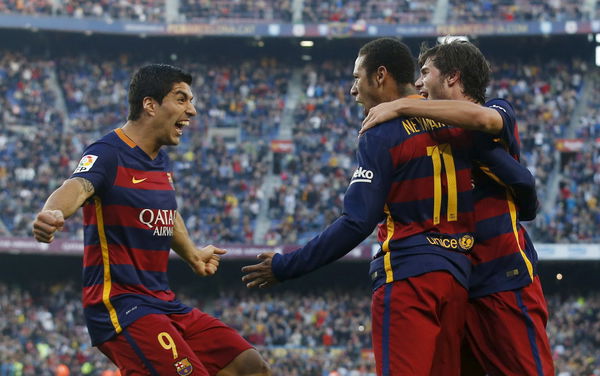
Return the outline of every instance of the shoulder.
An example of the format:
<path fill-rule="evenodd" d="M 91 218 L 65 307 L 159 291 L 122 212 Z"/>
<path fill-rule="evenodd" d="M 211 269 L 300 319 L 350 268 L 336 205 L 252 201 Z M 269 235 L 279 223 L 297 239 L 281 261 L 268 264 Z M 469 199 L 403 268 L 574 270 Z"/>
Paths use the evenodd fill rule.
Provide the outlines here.
<path fill-rule="evenodd" d="M 90 144 L 85 148 L 76 172 L 88 171 L 94 164 L 104 165 L 116 163 L 119 152 L 119 148 L 116 142 L 106 135 Z M 87 169 L 82 169 L 82 166 L 87 166 Z"/>
<path fill-rule="evenodd" d="M 108 150 L 112 152 L 119 148 L 122 143 L 119 138 L 117 134 L 113 131 L 98 139 L 87 146 L 86 149 Z"/>
<path fill-rule="evenodd" d="M 380 124 L 366 131 L 361 138 L 362 139 L 363 137 L 372 142 L 376 142 L 383 143 L 389 145 L 396 144 L 404 138 L 406 134 L 402 122 L 407 119 L 403 117 L 398 117 Z"/>
<path fill-rule="evenodd" d="M 504 99 L 500 98 L 495 98 L 488 101 L 484 104 L 484 106 L 507 114 L 512 114 L 514 113 L 514 109 L 511 103 L 508 101 Z"/>

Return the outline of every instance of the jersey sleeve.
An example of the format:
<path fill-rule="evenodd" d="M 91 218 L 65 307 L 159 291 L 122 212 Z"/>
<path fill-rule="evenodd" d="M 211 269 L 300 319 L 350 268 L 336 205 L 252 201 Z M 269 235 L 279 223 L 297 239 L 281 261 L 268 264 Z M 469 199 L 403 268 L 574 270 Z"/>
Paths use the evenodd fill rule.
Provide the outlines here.
<path fill-rule="evenodd" d="M 117 154 L 113 147 L 109 145 L 101 143 L 95 143 L 86 148 L 80 161 L 70 178 L 83 178 L 91 182 L 94 188 L 96 194 L 101 194 L 111 186 L 116 176 L 117 164 Z"/>
<path fill-rule="evenodd" d="M 539 206 L 536 192 L 535 179 L 529 170 L 518 161 L 511 156 L 504 148 L 499 145 L 491 145 L 490 147 L 478 149 L 478 158 L 481 165 L 480 167 L 484 172 L 499 184 L 506 186 L 512 191 L 519 214 L 519 219 L 525 221 L 531 220 L 535 218 Z"/>
<path fill-rule="evenodd" d="M 499 135 L 494 136 L 492 135 L 479 133 L 478 138 L 485 137 L 490 139 L 494 142 L 501 142 L 511 154 L 519 159 L 520 151 L 520 142 L 518 135 L 516 124 L 516 116 L 512 106 L 507 100 L 497 98 L 489 101 L 485 104 L 485 106 L 498 112 L 501 116 L 503 120 L 503 125 L 502 130 Z"/>
<path fill-rule="evenodd" d="M 311 240 L 303 247 L 285 255 L 277 254 L 272 261 L 272 270 L 276 278 L 281 281 L 298 277 L 341 258 L 357 246 L 370 235 L 376 226 L 384 217 L 384 205 L 390 189 L 393 173 L 393 165 L 389 150 L 381 138 L 367 132 L 359 140 L 359 145 L 357 154 L 358 166 L 352 177 L 344 198 L 342 215 L 320 234 Z"/>

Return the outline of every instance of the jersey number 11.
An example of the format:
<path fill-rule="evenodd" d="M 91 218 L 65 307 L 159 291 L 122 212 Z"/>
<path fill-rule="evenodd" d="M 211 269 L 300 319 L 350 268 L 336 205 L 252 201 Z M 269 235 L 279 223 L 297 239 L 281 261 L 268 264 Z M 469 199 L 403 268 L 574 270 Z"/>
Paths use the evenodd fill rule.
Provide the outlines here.
<path fill-rule="evenodd" d="M 456 174 L 454 160 L 452 153 L 451 145 L 447 144 L 441 144 L 427 147 L 427 155 L 432 158 L 433 168 L 434 193 L 433 224 L 435 225 L 440 223 L 442 196 L 442 184 L 441 180 L 442 166 L 444 167 L 446 175 L 447 191 L 447 222 L 457 221 L 458 203 Z"/>

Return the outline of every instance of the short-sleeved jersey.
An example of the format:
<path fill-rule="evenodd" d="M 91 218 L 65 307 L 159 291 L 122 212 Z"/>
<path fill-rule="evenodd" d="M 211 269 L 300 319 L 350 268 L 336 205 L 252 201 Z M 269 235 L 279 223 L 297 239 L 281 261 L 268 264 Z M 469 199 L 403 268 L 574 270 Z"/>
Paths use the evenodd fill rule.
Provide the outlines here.
<path fill-rule="evenodd" d="M 152 159 L 118 128 L 87 147 L 81 160 L 71 178 L 80 177 L 92 182 L 96 193 L 83 207 L 84 224 L 83 303 L 86 321 L 93 345 L 97 345 L 113 337 L 138 318 L 155 313 L 185 313 L 191 309 L 177 300 L 169 287 L 167 277 L 167 266 L 177 208 L 168 154 L 161 150 L 156 158 Z"/>
<path fill-rule="evenodd" d="M 508 102 L 502 99 L 492 99 L 484 105 L 495 110 L 502 116 L 504 125 L 501 134 L 497 136 L 475 132 L 474 138 L 480 165 L 474 169 L 476 236 L 475 246 L 470 256 L 473 263 L 469 292 L 471 298 L 481 297 L 492 293 L 520 288 L 531 283 L 536 272 L 537 255 L 532 243 L 523 227 L 519 222 L 519 208 L 535 213 L 537 198 L 535 194 L 535 184 L 532 176 L 524 166 L 514 168 L 505 160 L 498 160 L 503 155 L 509 155 L 518 163 L 520 156 L 520 146 L 514 110 Z M 501 152 L 495 154 L 488 152 L 501 146 Z M 516 192 L 520 187 L 532 188 Z"/>
<path fill-rule="evenodd" d="M 302 248 L 286 255 L 275 255 L 271 266 L 277 279 L 282 280 L 297 277 L 345 255 L 370 234 L 379 223 L 378 239 L 382 249 L 372 262 L 370 271 L 375 289 L 383 284 L 437 270 L 448 270 L 463 286 L 467 286 L 471 265 L 466 255 L 473 245 L 474 226 L 471 169 L 472 165 L 468 154 L 471 144 L 470 133 L 429 119 L 419 118 L 398 118 L 366 131 L 360 138 L 357 155 L 358 165 L 345 195 L 342 216 Z"/>

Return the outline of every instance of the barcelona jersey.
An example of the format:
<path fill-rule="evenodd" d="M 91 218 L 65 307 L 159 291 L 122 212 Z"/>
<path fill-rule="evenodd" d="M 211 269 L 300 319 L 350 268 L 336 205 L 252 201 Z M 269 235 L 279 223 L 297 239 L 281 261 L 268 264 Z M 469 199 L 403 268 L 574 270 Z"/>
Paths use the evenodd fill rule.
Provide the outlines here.
<path fill-rule="evenodd" d="M 425 118 L 397 118 L 369 130 L 360 137 L 357 155 L 358 165 L 352 176 L 345 196 L 342 216 L 302 248 L 285 255 L 275 255 L 272 261 L 272 270 L 278 280 L 290 279 L 304 274 L 341 257 L 357 246 L 378 226 L 378 240 L 382 248 L 370 265 L 374 289 L 386 283 L 437 270 L 449 271 L 466 289 L 469 277 L 471 265 L 467 255 L 473 246 L 474 225 L 470 150 L 472 140 L 469 132 Z"/>
<path fill-rule="evenodd" d="M 508 102 L 502 99 L 494 99 L 484 105 L 495 110 L 502 116 L 504 125 L 501 134 L 496 136 L 474 132 L 477 166 L 474 171 L 475 193 L 476 240 L 474 249 L 471 255 L 473 267 L 470 283 L 470 298 L 482 297 L 495 292 L 510 290 L 522 287 L 531 283 L 536 273 L 537 254 L 525 230 L 519 222 L 519 218 L 532 219 L 535 215 L 537 200 L 535 192 L 535 182 L 529 171 L 519 164 L 520 148 L 514 110 Z M 510 156 L 514 161 L 506 160 L 505 156 Z"/>
<path fill-rule="evenodd" d="M 83 206 L 84 226 L 83 297 L 84 314 L 93 345 L 98 345 L 118 334 L 128 325 L 143 316 L 156 313 L 186 313 L 191 309 L 178 301 L 169 287 L 167 277 L 167 267 L 177 207 L 171 169 L 167 154 L 162 149 L 153 160 L 118 128 L 89 146 L 71 178 L 81 177 L 91 182 L 95 189 L 95 195 Z"/>

